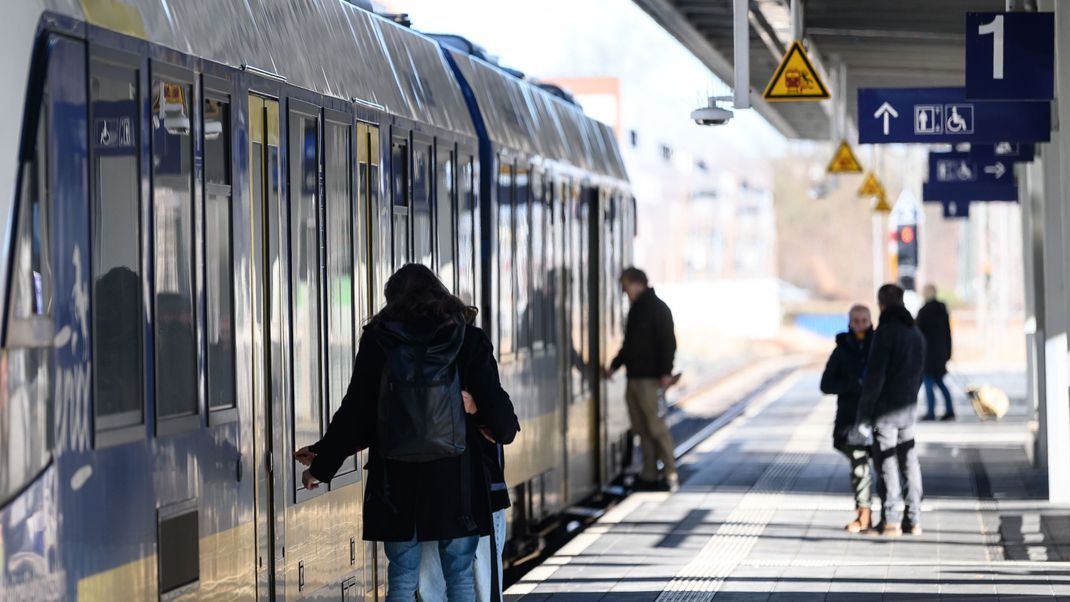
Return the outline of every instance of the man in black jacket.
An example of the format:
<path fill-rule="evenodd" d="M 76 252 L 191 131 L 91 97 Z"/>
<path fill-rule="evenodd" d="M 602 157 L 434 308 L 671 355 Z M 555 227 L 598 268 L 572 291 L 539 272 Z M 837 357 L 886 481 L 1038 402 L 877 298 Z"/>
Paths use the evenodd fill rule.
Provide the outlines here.
<path fill-rule="evenodd" d="M 844 527 L 853 534 L 871 527 L 871 495 L 872 480 L 869 462 L 870 457 L 868 445 L 852 445 L 847 441 L 849 433 L 855 425 L 858 404 L 873 331 L 870 311 L 865 305 L 854 305 L 849 312 L 849 331 L 837 335 L 835 349 L 829 358 L 821 380 L 820 388 L 823 393 L 838 395 L 833 435 L 833 446 L 847 457 L 851 467 L 851 482 L 854 493 L 857 517 Z"/>
<path fill-rule="evenodd" d="M 926 341 L 926 350 L 924 372 L 924 381 L 927 404 L 927 413 L 921 420 L 935 420 L 935 394 L 934 387 L 941 391 L 945 404 L 945 412 L 941 419 L 946 421 L 956 419 L 950 392 L 944 382 L 944 377 L 947 373 L 947 365 L 952 353 L 952 343 L 949 314 L 945 304 L 937 300 L 937 292 L 934 285 L 929 284 L 924 287 L 926 302 L 919 312 L 917 318 L 917 324 Z"/>
<path fill-rule="evenodd" d="M 914 440 L 914 426 L 918 392 L 921 385 L 925 348 L 925 342 L 910 313 L 903 305 L 903 289 L 891 283 L 879 288 L 878 301 L 881 311 L 880 323 L 874 335 L 859 403 L 856 427 L 849 438 L 851 444 L 861 444 L 872 431 L 878 474 L 878 494 L 882 499 L 881 522 L 872 532 L 896 537 L 906 531 L 913 534 L 921 534 L 920 516 L 922 492 L 921 471 Z M 904 481 L 906 493 L 906 518 L 901 509 Z"/>
<path fill-rule="evenodd" d="M 656 296 L 654 289 L 649 287 L 646 273 L 631 266 L 621 274 L 620 283 L 631 304 L 627 319 L 623 345 L 606 372 L 607 379 L 623 365 L 627 372 L 626 398 L 632 429 L 640 438 L 643 462 L 639 485 L 648 489 L 659 484 L 657 460 L 663 463 L 666 485 L 670 491 L 678 488 L 678 482 L 672 437 L 663 419 L 658 416 L 658 397 L 663 390 L 673 384 L 672 370 L 676 346 L 672 314 L 667 305 Z"/>

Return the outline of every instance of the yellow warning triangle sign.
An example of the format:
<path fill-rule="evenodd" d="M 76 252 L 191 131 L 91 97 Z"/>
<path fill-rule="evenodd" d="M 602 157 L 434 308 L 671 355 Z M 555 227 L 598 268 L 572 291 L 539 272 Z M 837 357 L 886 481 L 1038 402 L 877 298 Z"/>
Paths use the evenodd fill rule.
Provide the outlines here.
<path fill-rule="evenodd" d="M 827 168 L 827 172 L 831 174 L 846 173 L 863 173 L 863 169 L 847 141 L 843 140 L 840 144 L 835 153 Z"/>
<path fill-rule="evenodd" d="M 801 43 L 796 39 L 786 53 L 764 91 L 763 98 L 770 101 L 793 101 L 822 100 L 830 98 L 830 93 L 813 66 Z"/>
<path fill-rule="evenodd" d="M 857 193 L 859 197 L 871 197 L 875 196 L 884 198 L 885 194 L 885 191 L 882 185 L 873 172 L 871 170 L 866 176 L 861 187 L 859 189 Z"/>
<path fill-rule="evenodd" d="M 878 198 L 877 202 L 873 208 L 874 212 L 886 213 L 890 213 L 892 209 L 891 205 L 887 201 L 886 197 L 882 191 Z"/>

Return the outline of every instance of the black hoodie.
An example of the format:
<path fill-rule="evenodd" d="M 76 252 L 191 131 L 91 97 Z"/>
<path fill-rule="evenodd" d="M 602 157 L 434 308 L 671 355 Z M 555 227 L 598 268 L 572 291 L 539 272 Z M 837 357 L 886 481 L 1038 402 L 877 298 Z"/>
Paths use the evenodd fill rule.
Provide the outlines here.
<path fill-rule="evenodd" d="M 834 447 L 840 448 L 845 445 L 848 432 L 855 425 L 858 403 L 862 389 L 862 382 L 873 336 L 873 330 L 867 330 L 863 339 L 859 340 L 853 332 L 849 331 L 838 334 L 836 338 L 836 347 L 829 358 L 821 380 L 820 387 L 823 393 L 837 395 L 837 409 L 833 437 Z"/>
<path fill-rule="evenodd" d="M 909 311 L 901 305 L 886 308 L 881 314 L 879 327 L 875 331 L 860 398 L 857 422 L 890 426 L 903 428 L 912 425 L 915 421 L 917 397 L 921 385 L 925 354 L 925 341 Z"/>

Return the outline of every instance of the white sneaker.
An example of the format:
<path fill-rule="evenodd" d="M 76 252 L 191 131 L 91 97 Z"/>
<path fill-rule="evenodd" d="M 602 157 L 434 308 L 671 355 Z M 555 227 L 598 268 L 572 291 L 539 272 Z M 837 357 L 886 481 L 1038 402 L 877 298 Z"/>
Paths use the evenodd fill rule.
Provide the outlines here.
<path fill-rule="evenodd" d="M 679 478 L 677 474 L 671 474 L 666 477 L 666 481 L 668 486 L 669 493 L 674 493 L 678 491 L 680 487 L 679 482 Z"/>

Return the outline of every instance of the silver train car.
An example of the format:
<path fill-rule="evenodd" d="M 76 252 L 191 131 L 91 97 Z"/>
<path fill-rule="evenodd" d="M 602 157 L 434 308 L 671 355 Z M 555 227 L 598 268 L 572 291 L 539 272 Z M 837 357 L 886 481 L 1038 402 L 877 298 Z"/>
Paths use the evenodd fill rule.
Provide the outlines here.
<path fill-rule="evenodd" d="M 382 304 L 381 286 L 396 267 L 411 261 L 426 263 L 462 298 L 480 308 L 523 430 L 506 452 L 507 480 L 511 488 L 510 558 L 537 550 L 541 535 L 566 508 L 602 491 L 621 471 L 627 423 L 621 382 L 605 382 L 599 370 L 619 343 L 624 312 L 615 277 L 631 260 L 636 213 L 614 133 L 575 106 L 454 45 L 446 45 L 343 0 L 23 0 L 5 8 L 0 75 L 10 86 L 0 98 L 0 209 L 5 227 L 0 263 L 0 600 L 377 599 L 384 593 L 385 560 L 377 546 L 361 541 L 362 462 L 356 457 L 327 488 L 303 490 L 292 452 L 320 437 L 347 386 L 360 327 Z"/>

